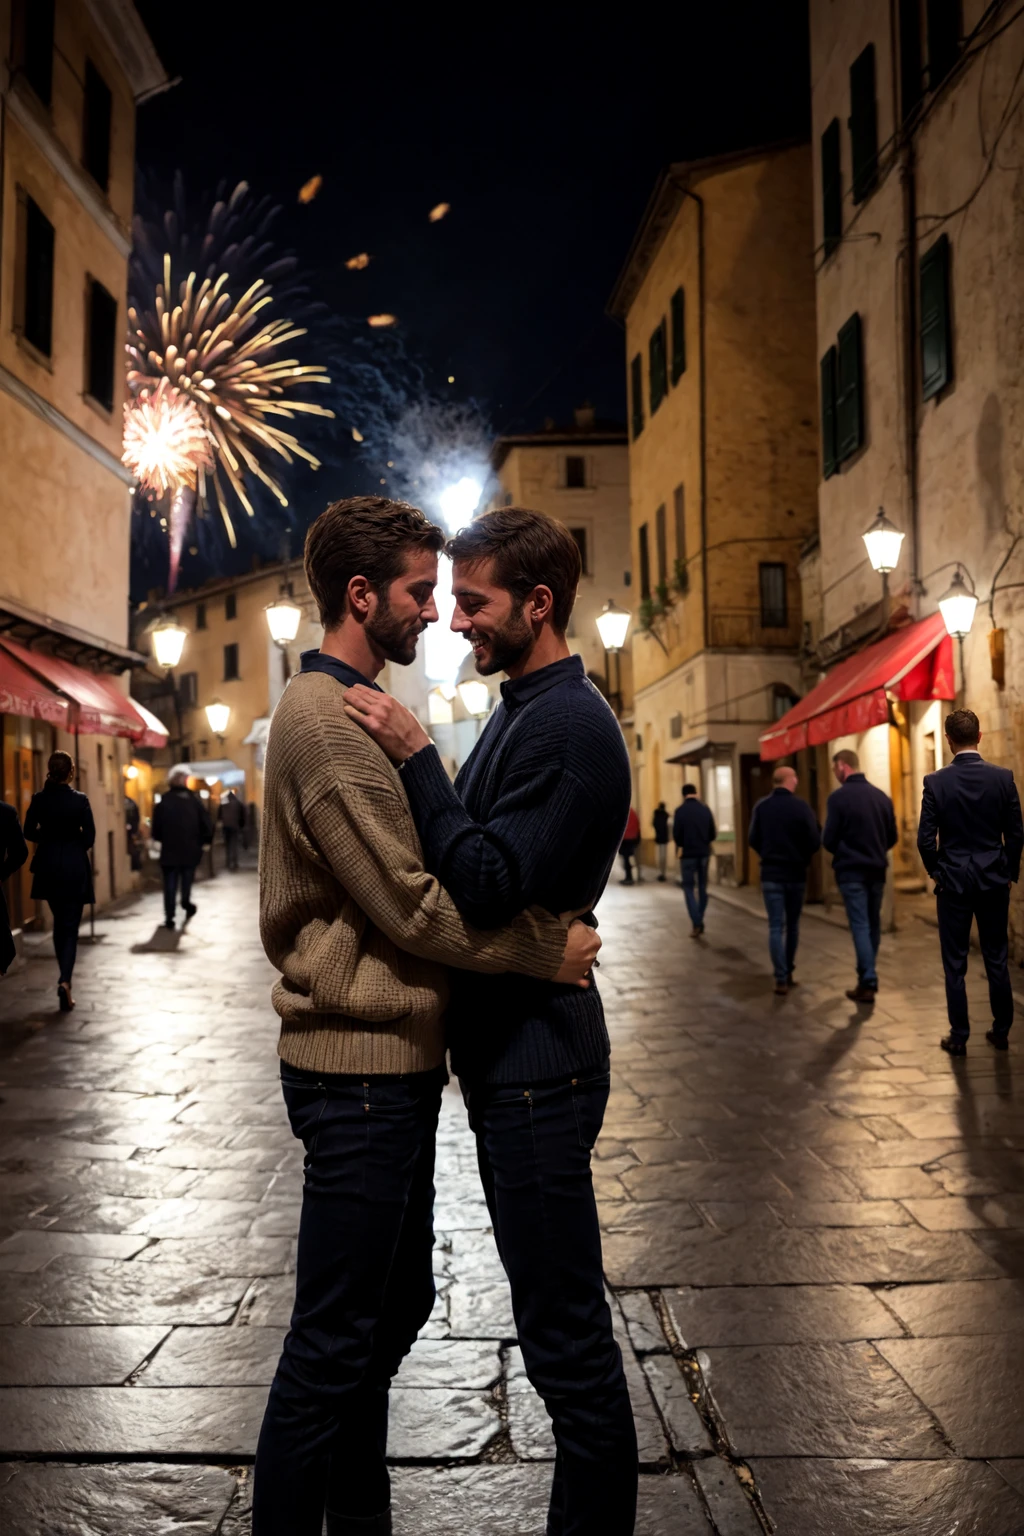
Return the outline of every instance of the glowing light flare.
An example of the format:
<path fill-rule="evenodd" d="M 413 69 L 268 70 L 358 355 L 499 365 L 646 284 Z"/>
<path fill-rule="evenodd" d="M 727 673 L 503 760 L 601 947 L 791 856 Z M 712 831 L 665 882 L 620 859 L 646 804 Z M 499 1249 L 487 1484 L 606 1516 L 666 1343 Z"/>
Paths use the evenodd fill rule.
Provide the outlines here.
<path fill-rule="evenodd" d="M 313 201 L 323 186 L 323 177 L 319 173 L 310 178 L 303 184 L 298 193 L 298 200 L 300 204 L 308 204 Z"/>
<path fill-rule="evenodd" d="M 219 701 L 215 701 L 204 707 L 211 732 L 219 737 L 223 736 L 227 728 L 231 712 L 229 706 Z"/>
<path fill-rule="evenodd" d="M 363 270 L 370 264 L 371 258 L 370 254 L 366 252 L 361 252 L 345 261 L 344 265 L 349 270 Z"/>
<path fill-rule="evenodd" d="M 358 443 L 362 443 L 364 440 L 364 435 L 355 427 L 351 427 L 351 435 L 353 440 Z"/>
<path fill-rule="evenodd" d="M 157 624 L 153 629 L 150 636 L 154 655 L 158 665 L 166 669 L 173 669 L 180 661 L 188 631 L 170 618 Z"/>
<path fill-rule="evenodd" d="M 959 567 L 956 567 L 950 587 L 937 602 L 948 634 L 953 638 L 963 639 L 970 633 L 979 599 L 966 585 Z"/>
<path fill-rule="evenodd" d="M 214 468 L 212 448 L 199 411 L 192 401 L 162 379 L 154 388 L 141 390 L 137 398 L 124 405 L 123 462 L 146 489 L 161 494 L 185 488 L 195 489 L 199 471 Z"/>
<path fill-rule="evenodd" d="M 301 609 L 286 597 L 282 597 L 265 608 L 265 613 L 272 640 L 281 647 L 295 639 L 302 616 Z"/>
<path fill-rule="evenodd" d="M 624 645 L 631 617 L 629 612 L 618 607 L 613 599 L 609 599 L 596 619 L 600 639 L 605 650 L 611 652 L 621 651 Z"/>
<path fill-rule="evenodd" d="M 479 718 L 487 714 L 491 703 L 491 696 L 486 682 L 474 679 L 468 679 L 458 684 L 457 689 L 458 694 L 469 715 Z"/>
<path fill-rule="evenodd" d="M 482 493 L 482 486 L 478 481 L 468 476 L 463 476 L 455 483 L 441 491 L 438 499 L 440 507 L 451 532 L 456 533 L 470 523 L 479 504 Z"/>
<path fill-rule="evenodd" d="M 872 568 L 879 574 L 887 574 L 894 570 L 898 564 L 902 543 L 905 536 L 886 516 L 884 509 L 880 507 L 877 516 L 870 527 L 862 536 Z"/>
<path fill-rule="evenodd" d="M 443 219 L 450 212 L 451 206 L 449 202 L 442 202 L 435 205 L 428 214 L 429 222 L 436 223 Z"/>
<path fill-rule="evenodd" d="M 384 328 L 392 326 L 397 323 L 397 316 L 390 313 L 380 313 L 367 316 L 367 323 L 373 328 Z"/>

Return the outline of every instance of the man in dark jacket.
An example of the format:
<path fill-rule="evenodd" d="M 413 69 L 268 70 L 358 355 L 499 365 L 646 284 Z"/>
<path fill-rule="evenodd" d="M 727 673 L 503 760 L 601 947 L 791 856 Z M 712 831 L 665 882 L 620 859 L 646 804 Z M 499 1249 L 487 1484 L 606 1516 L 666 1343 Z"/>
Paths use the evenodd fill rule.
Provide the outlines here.
<path fill-rule="evenodd" d="M 230 870 L 238 870 L 238 846 L 239 836 L 246 824 L 246 813 L 244 805 L 231 788 L 221 801 L 218 815 L 223 831 L 226 867 Z"/>
<path fill-rule="evenodd" d="M 197 910 L 191 899 L 192 882 L 204 847 L 212 842 L 213 828 L 210 817 L 199 796 L 188 788 L 187 774 L 180 769 L 171 776 L 169 789 L 154 808 L 152 820 L 152 837 L 161 844 L 160 860 L 164 884 L 165 928 L 173 929 L 179 886 L 182 906 L 188 922 Z"/>
<path fill-rule="evenodd" d="M 748 836 L 749 845 L 761 856 L 761 887 L 769 924 L 769 948 L 775 975 L 775 993 L 784 997 L 793 983 L 793 972 L 809 863 L 821 842 L 821 829 L 809 804 L 797 796 L 798 778 L 792 767 L 782 766 L 774 770 L 772 794 L 758 801 L 754 808 Z"/>
<path fill-rule="evenodd" d="M 0 801 L 0 975 L 5 974 L 16 954 L 5 897 L 2 887 L 3 883 L 23 865 L 27 857 L 27 845 L 21 828 L 16 810 L 5 801 Z"/>
<path fill-rule="evenodd" d="M 652 823 L 654 829 L 658 872 L 657 880 L 661 883 L 666 882 L 668 845 L 670 840 L 670 818 L 664 801 L 659 803 L 653 814 Z"/>
<path fill-rule="evenodd" d="M 718 835 L 712 811 L 699 799 L 695 785 L 687 783 L 682 788 L 682 802 L 675 812 L 673 827 L 673 837 L 681 863 L 681 881 L 692 926 L 692 937 L 698 937 L 704 933 L 704 917 L 707 905 L 707 878 L 712 844 Z"/>
<path fill-rule="evenodd" d="M 869 782 L 860 770 L 857 753 L 843 749 L 832 756 L 833 772 L 841 788 L 830 794 L 822 843 L 833 856 L 833 871 L 844 902 L 856 954 L 858 983 L 845 994 L 853 1001 L 870 1005 L 874 1003 L 878 987 L 876 959 L 880 940 L 880 919 L 888 862 L 888 852 L 899 840 L 891 798 Z"/>
<path fill-rule="evenodd" d="M 962 708 L 946 716 L 945 734 L 954 759 L 950 765 L 925 777 L 917 843 L 927 871 L 935 882 L 940 941 L 945 978 L 950 1034 L 941 1040 L 941 1047 L 952 1055 L 964 1055 L 970 1028 L 965 984 L 972 919 L 977 921 L 979 941 L 988 981 L 994 1023 L 985 1036 L 997 1049 L 1006 1049 L 1014 1008 L 1008 964 L 1008 924 L 1009 886 L 1019 878 L 1024 839 L 1020 802 L 1012 771 L 986 763 L 978 752 L 982 732 L 975 713 Z"/>

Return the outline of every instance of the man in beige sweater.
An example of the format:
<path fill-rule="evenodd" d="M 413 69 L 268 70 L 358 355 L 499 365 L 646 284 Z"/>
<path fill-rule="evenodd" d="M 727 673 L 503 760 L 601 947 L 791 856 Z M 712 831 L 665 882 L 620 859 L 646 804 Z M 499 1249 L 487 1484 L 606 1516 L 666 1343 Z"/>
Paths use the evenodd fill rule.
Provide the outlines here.
<path fill-rule="evenodd" d="M 386 662 L 411 663 L 420 633 L 438 617 L 433 595 L 444 534 L 414 508 L 380 498 L 354 498 L 333 505 L 310 527 L 305 570 L 326 634 L 320 651 L 308 651 L 274 714 L 267 751 L 260 863 L 260 918 L 263 947 L 281 974 L 272 997 L 281 1022 L 282 1085 L 291 1124 L 306 1150 L 294 1312 L 261 1430 L 254 1481 L 253 1536 L 320 1536 L 325 1511 L 329 1536 L 389 1536 L 391 1525 L 385 1458 L 389 1383 L 433 1306 L 432 1231 L 434 1140 L 445 1072 L 443 1023 L 449 966 L 485 973 L 510 972 L 584 986 L 600 943 L 590 927 L 569 927 L 537 908 L 496 931 L 475 931 L 423 865 L 422 850 L 398 770 L 343 710 L 346 688 L 372 684 Z"/>

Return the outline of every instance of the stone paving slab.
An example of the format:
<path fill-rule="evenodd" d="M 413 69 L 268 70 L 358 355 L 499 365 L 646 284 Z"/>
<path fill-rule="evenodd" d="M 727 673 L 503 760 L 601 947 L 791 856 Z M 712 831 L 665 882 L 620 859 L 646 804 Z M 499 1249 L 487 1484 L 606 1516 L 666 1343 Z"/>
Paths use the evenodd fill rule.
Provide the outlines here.
<path fill-rule="evenodd" d="M 92 1466 L 15 1463 L 0 1467 L 0 1527 L 7 1536 L 168 1536 L 172 1532 L 190 1536 L 217 1536 L 237 1488 L 235 1476 L 222 1468 L 137 1463 L 106 1466 Z"/>
<path fill-rule="evenodd" d="M 1018 1333 L 1011 1335 L 976 1335 L 964 1338 L 924 1338 L 879 1340 L 878 1348 L 940 1424 L 952 1445 L 964 1457 L 1024 1457 L 1024 1338 Z"/>
<path fill-rule="evenodd" d="M 38 1327 L 32 1328 L 0 1327 L 0 1387 L 120 1385 L 156 1350 L 169 1333 L 165 1327 L 139 1327 L 81 1326 L 77 1327 Z"/>

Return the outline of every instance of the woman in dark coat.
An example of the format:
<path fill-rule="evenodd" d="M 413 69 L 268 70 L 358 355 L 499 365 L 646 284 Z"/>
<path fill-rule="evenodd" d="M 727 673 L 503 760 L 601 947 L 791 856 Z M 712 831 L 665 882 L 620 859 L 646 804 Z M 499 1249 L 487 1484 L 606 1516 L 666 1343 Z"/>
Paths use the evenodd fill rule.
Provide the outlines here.
<path fill-rule="evenodd" d="M 33 875 L 32 898 L 46 900 L 53 915 L 53 943 L 60 969 L 58 1000 L 62 1012 L 74 1007 L 71 984 L 83 907 L 94 900 L 90 851 L 95 841 L 95 825 L 87 796 L 71 787 L 75 766 L 68 752 L 56 751 L 49 758 L 47 779 L 42 790 L 33 795 L 25 821 L 25 837 L 38 845 L 30 867 Z"/>
<path fill-rule="evenodd" d="M 27 849 L 15 808 L 0 800 L 0 975 L 5 974 L 14 958 L 16 953 L 2 884 L 23 865 L 27 856 Z"/>

